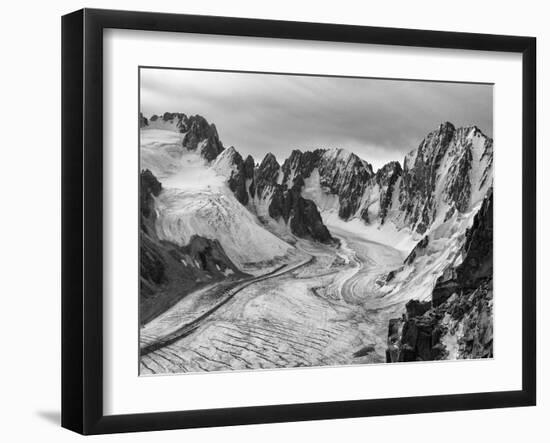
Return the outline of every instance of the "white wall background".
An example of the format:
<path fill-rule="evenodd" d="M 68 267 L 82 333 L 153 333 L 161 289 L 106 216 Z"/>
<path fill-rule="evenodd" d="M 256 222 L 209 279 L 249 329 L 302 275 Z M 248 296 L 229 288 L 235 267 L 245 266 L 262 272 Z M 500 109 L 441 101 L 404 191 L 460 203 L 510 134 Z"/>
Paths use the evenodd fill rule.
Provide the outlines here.
<path fill-rule="evenodd" d="M 171 441 L 231 442 L 330 441 L 351 439 L 375 441 L 454 442 L 491 440 L 500 442 L 541 441 L 550 434 L 546 422 L 550 413 L 550 384 L 547 379 L 550 363 L 546 344 L 550 338 L 550 327 L 545 315 L 550 305 L 544 294 L 550 289 L 550 280 L 542 275 L 550 265 L 549 233 L 539 227 L 550 222 L 549 180 L 541 177 L 543 169 L 550 172 L 550 156 L 542 155 L 545 123 L 550 120 L 550 96 L 541 79 L 550 76 L 550 29 L 547 24 L 549 13 L 544 2 L 528 0 L 509 2 L 463 0 L 452 4 L 429 0 L 358 2 L 344 0 L 323 3 L 293 0 L 261 1 L 188 0 L 168 1 L 119 0 L 82 2 L 57 0 L 52 2 L 24 1 L 3 3 L 0 45 L 0 119 L 2 123 L 0 181 L 0 201 L 1 301 L 0 338 L 3 352 L 0 361 L 0 433 L 2 441 L 75 441 L 83 438 L 59 427 L 60 401 L 60 15 L 82 7 L 127 9 L 357 24 L 366 25 L 537 36 L 538 42 L 539 255 L 539 342 L 539 369 L 538 407 L 527 408 L 358 419 L 120 435 L 96 437 L 94 441 L 166 442 Z M 516 209 L 511 201 L 510 215 Z"/>

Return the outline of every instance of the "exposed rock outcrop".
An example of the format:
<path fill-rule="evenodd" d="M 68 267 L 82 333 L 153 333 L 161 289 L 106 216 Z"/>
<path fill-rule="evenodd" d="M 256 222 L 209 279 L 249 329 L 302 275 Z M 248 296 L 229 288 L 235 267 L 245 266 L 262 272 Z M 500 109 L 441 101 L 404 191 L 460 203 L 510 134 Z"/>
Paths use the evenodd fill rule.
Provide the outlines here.
<path fill-rule="evenodd" d="M 404 264 L 409 265 L 420 255 L 424 255 L 428 246 L 429 242 L 429 237 L 425 236 L 423 239 L 418 242 L 412 250 L 404 261 Z"/>
<path fill-rule="evenodd" d="M 313 201 L 302 197 L 301 193 L 304 182 L 300 174 L 280 180 L 281 168 L 275 157 L 269 152 L 254 172 L 254 177 L 251 187 L 251 194 L 259 201 L 268 201 L 268 215 L 275 220 L 281 219 L 288 224 L 292 233 L 299 237 L 309 238 L 326 243 L 334 241 L 323 221 L 316 205 Z"/>
<path fill-rule="evenodd" d="M 247 166 L 241 155 L 232 146 L 222 152 L 216 159 L 212 167 L 220 174 L 225 176 L 229 187 L 239 202 L 246 206 L 249 200 L 249 196 L 246 184 L 248 179 L 253 177 L 253 165 L 251 173 L 247 168 Z"/>
<path fill-rule="evenodd" d="M 341 149 L 318 149 L 314 151 L 306 151 L 294 150 L 282 166 L 283 177 L 282 182 L 291 186 L 293 180 L 300 177 L 304 180 L 309 178 L 316 168 L 319 176 L 319 185 L 325 192 L 338 196 L 339 204 L 339 217 L 347 221 L 358 210 L 364 193 L 370 179 L 374 174 L 370 165 L 351 152 Z"/>
<path fill-rule="evenodd" d="M 182 128 L 185 133 L 182 143 L 184 147 L 190 150 L 198 150 L 203 158 L 210 162 L 214 160 L 224 149 L 223 145 L 219 138 L 215 124 L 209 124 L 205 118 L 199 115 L 187 117 L 182 124 Z"/>
<path fill-rule="evenodd" d="M 438 279 L 432 293 L 432 300 L 427 302 L 410 301 L 402 318 L 390 319 L 388 331 L 388 345 L 386 354 L 388 362 L 466 358 L 485 358 L 493 356 L 493 326 L 492 322 L 493 290 L 493 196 L 490 189 L 465 236 L 465 241 L 462 251 L 462 264 L 448 269 Z"/>
<path fill-rule="evenodd" d="M 152 129 L 161 129 L 175 131 L 183 134 L 182 145 L 186 149 L 199 152 L 203 158 L 209 162 L 213 161 L 224 149 L 223 145 L 219 138 L 215 124 L 210 124 L 203 116 L 195 115 L 188 116 L 184 113 L 176 112 L 165 112 L 162 116 L 154 115 L 150 117 L 148 127 Z"/>
<path fill-rule="evenodd" d="M 492 175 L 492 139 L 488 138 L 475 126 L 456 129 L 451 123 L 447 122 L 440 125 L 438 129 L 432 132 L 422 141 L 417 150 L 413 151 L 405 157 L 403 172 L 399 196 L 400 208 L 407 224 L 422 234 L 426 232 L 437 216 L 440 210 L 446 210 L 448 218 L 454 210 L 465 212 L 485 195 L 491 185 L 486 178 Z M 471 179 L 476 179 L 475 184 Z"/>
<path fill-rule="evenodd" d="M 141 112 L 140 111 L 139 118 L 139 127 L 142 128 L 148 126 L 148 120 L 146 117 L 145 118 Z"/>
<path fill-rule="evenodd" d="M 182 144 L 185 149 L 197 152 L 227 178 L 228 186 L 240 202 L 261 218 L 268 217 L 286 222 L 295 235 L 304 235 L 327 242 L 327 231 L 320 214 L 336 212 L 342 220 L 360 219 L 366 224 L 393 224 L 396 230 L 406 229 L 424 235 L 426 241 L 436 221 L 441 223 L 470 210 L 481 201 L 492 184 L 493 142 L 474 126 L 457 128 L 447 121 L 428 134 L 418 147 L 406 156 L 402 166 L 398 161 L 389 162 L 374 173 L 371 165 L 354 154 L 343 149 L 317 149 L 310 151 L 293 150 L 281 166 L 273 154 L 267 154 L 258 166 L 250 155 L 245 160 L 234 147 L 226 153 L 215 126 L 199 115 L 188 116 L 182 113 L 165 112 L 161 117 L 151 116 L 149 127 L 167 126 L 184 134 Z M 417 248 L 407 260 L 411 262 L 421 251 Z M 313 218 L 307 227 L 305 212 Z"/>
<path fill-rule="evenodd" d="M 147 218 L 151 216 L 154 210 L 154 197 L 158 196 L 162 190 L 162 185 L 153 174 L 150 170 L 147 169 L 140 172 L 140 188 L 139 192 L 140 200 L 140 210 L 142 215 Z"/>
<path fill-rule="evenodd" d="M 386 164 L 376 172 L 375 181 L 378 185 L 380 190 L 379 205 L 380 206 L 379 215 L 381 223 L 383 224 L 387 215 L 389 209 L 391 208 L 393 199 L 394 191 L 397 180 L 402 176 L 403 171 L 399 162 L 394 161 Z M 364 215 L 362 218 L 365 219 Z"/>

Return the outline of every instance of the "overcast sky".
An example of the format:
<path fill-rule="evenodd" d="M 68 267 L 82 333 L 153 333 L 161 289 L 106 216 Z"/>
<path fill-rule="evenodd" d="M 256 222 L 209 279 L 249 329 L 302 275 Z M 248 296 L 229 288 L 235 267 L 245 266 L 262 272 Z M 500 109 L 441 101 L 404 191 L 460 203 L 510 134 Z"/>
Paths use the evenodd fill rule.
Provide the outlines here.
<path fill-rule="evenodd" d="M 483 132 L 492 137 L 493 111 L 493 88 L 489 85 L 389 80 L 236 73 L 157 69 L 141 69 L 141 110 L 146 117 L 168 111 L 202 115 L 211 123 L 215 123 L 224 146 L 233 146 L 244 156 L 251 154 L 258 162 L 270 151 L 282 162 L 294 148 L 304 150 L 318 148 L 341 147 L 354 152 L 377 168 L 392 160 L 402 161 L 405 154 L 419 145 L 420 141 L 443 121 L 449 121 L 458 126 L 476 124 Z"/>

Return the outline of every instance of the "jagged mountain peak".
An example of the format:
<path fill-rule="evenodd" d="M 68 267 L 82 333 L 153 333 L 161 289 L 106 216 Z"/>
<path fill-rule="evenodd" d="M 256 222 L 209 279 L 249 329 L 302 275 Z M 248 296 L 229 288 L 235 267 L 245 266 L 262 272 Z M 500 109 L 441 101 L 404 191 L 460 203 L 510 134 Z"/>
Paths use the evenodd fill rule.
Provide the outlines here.
<path fill-rule="evenodd" d="M 452 123 L 448 121 L 443 121 L 439 126 L 439 130 L 440 132 L 445 131 L 454 131 L 455 129 L 455 125 Z"/>
<path fill-rule="evenodd" d="M 241 203 L 247 206 L 252 199 L 253 210 L 263 214 L 280 205 L 272 199 L 284 200 L 287 190 L 297 189 L 304 198 L 313 200 L 324 211 L 335 211 L 343 221 L 358 218 L 369 224 L 391 220 L 398 229 L 406 227 L 424 235 L 436 220 L 451 217 L 455 211 L 464 212 L 472 208 L 484 197 L 487 187 L 492 184 L 492 139 L 485 136 L 478 126 L 472 125 L 457 128 L 450 121 L 443 121 L 420 142 L 417 148 L 405 156 L 404 162 L 390 161 L 375 172 L 370 164 L 348 149 L 336 147 L 307 150 L 295 148 L 281 164 L 271 151 L 257 164 L 251 155 L 244 157 L 233 147 L 224 150 L 216 126 L 199 114 L 187 116 L 182 113 L 165 113 L 159 120 L 171 122 L 177 121 L 183 134 L 182 147 L 200 152 L 201 156 L 211 163 L 217 173 L 226 177 L 230 188 Z"/>
<path fill-rule="evenodd" d="M 251 164 L 253 168 L 255 164 L 255 161 L 252 155 L 248 154 L 245 159 L 245 163 L 250 164 Z"/>
<path fill-rule="evenodd" d="M 362 164 L 370 175 L 373 175 L 373 169 L 370 163 L 362 159 L 354 153 L 344 148 L 330 148 L 324 151 L 323 157 L 324 158 L 343 163 L 356 166 Z"/>
<path fill-rule="evenodd" d="M 280 166 L 276 158 L 273 153 L 268 152 L 264 157 L 262 161 L 259 166 L 260 170 L 276 168 L 278 170 Z"/>
<path fill-rule="evenodd" d="M 476 125 L 457 128 L 450 122 L 444 122 L 435 130 L 429 133 L 422 141 L 416 150 L 412 151 L 405 157 L 403 167 L 403 181 L 399 198 L 401 211 L 405 214 L 405 220 L 419 233 L 424 234 L 441 212 L 446 213 L 445 220 L 452 216 L 455 211 L 464 212 L 470 209 L 482 199 L 492 182 L 492 139 L 486 137 Z"/>
<path fill-rule="evenodd" d="M 375 174 L 377 178 L 383 177 L 393 173 L 401 173 L 402 169 L 401 165 L 399 161 L 390 161 L 377 170 L 376 174 Z"/>
<path fill-rule="evenodd" d="M 205 118 L 197 114 L 187 118 L 182 128 L 185 133 L 182 141 L 182 145 L 189 150 L 195 150 L 199 149 L 201 156 L 211 163 L 224 149 L 222 142 L 219 138 L 216 126 L 214 124 L 210 124 Z"/>
<path fill-rule="evenodd" d="M 183 134 L 182 145 L 185 148 L 192 151 L 199 150 L 201 156 L 209 162 L 213 161 L 224 149 L 222 142 L 220 141 L 217 129 L 215 125 L 210 123 L 202 116 L 198 114 L 188 116 L 184 113 L 178 112 L 165 112 L 160 116 L 156 114 L 150 117 L 149 121 L 140 115 L 140 127 L 147 127 L 151 129 L 160 129 L 178 132 Z"/>
<path fill-rule="evenodd" d="M 238 151 L 233 147 L 235 146 L 231 146 L 228 148 L 224 149 L 224 150 L 220 155 L 218 158 L 221 157 L 221 156 L 230 158 L 237 157 L 237 156 L 241 158 L 241 162 L 242 161 L 242 157 Z"/>
<path fill-rule="evenodd" d="M 249 200 L 249 196 L 246 187 L 246 180 L 253 177 L 253 167 L 251 172 L 249 168 L 245 163 L 240 153 L 232 146 L 220 153 L 213 163 L 212 167 L 217 173 L 227 178 L 227 182 L 229 187 L 240 203 L 246 206 Z"/>
<path fill-rule="evenodd" d="M 182 113 L 175 112 L 165 112 L 162 117 L 163 120 L 166 121 L 172 120 L 176 118 L 180 120 L 186 120 L 187 118 L 186 114 Z"/>
<path fill-rule="evenodd" d="M 223 174 L 229 176 L 229 171 L 242 166 L 243 162 L 241 154 L 232 146 L 226 149 L 225 149 L 218 155 L 214 161 L 212 166 L 217 172 L 226 173 L 228 174 Z"/>
<path fill-rule="evenodd" d="M 475 124 L 471 124 L 459 127 L 448 121 L 445 121 L 440 124 L 438 128 L 428 133 L 424 140 L 434 138 L 439 136 L 452 135 L 458 138 L 462 138 L 481 137 L 486 139 L 493 140 L 486 135 L 480 127 Z"/>
<path fill-rule="evenodd" d="M 252 179 L 254 176 L 255 163 L 254 159 L 251 155 L 247 155 L 243 163 L 245 178 L 248 179 Z"/>

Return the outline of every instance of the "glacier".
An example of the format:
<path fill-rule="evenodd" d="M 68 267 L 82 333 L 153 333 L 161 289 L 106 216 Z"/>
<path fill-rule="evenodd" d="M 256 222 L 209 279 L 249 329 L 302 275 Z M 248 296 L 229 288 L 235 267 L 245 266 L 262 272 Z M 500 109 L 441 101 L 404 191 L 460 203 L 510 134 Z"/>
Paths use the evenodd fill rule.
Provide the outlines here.
<path fill-rule="evenodd" d="M 196 115 L 191 122 L 185 114 L 170 114 L 142 124 L 140 131 L 140 169 L 148 170 L 162 182 L 162 191 L 152 198 L 154 210 L 154 231 L 160 242 L 186 249 L 196 236 L 218 243 L 231 262 L 221 275 L 230 277 L 228 282 L 216 274 L 206 274 L 204 285 L 182 294 L 163 312 L 140 326 L 140 375 L 186 372 L 373 363 L 388 362 L 388 323 L 401 316 L 410 300 L 428 303 L 439 278 L 451 268 L 461 266 L 466 235 L 488 192 L 492 192 L 493 142 L 476 127 L 458 128 L 447 122 L 429 134 L 401 163 L 394 161 L 375 172 L 370 164 L 344 149 L 295 151 L 280 165 L 270 153 L 258 164 L 251 158 L 243 159 L 234 147 L 224 148 L 213 125 Z M 449 347 L 445 358 L 458 358 L 457 336 L 448 333 L 442 340 Z"/>

